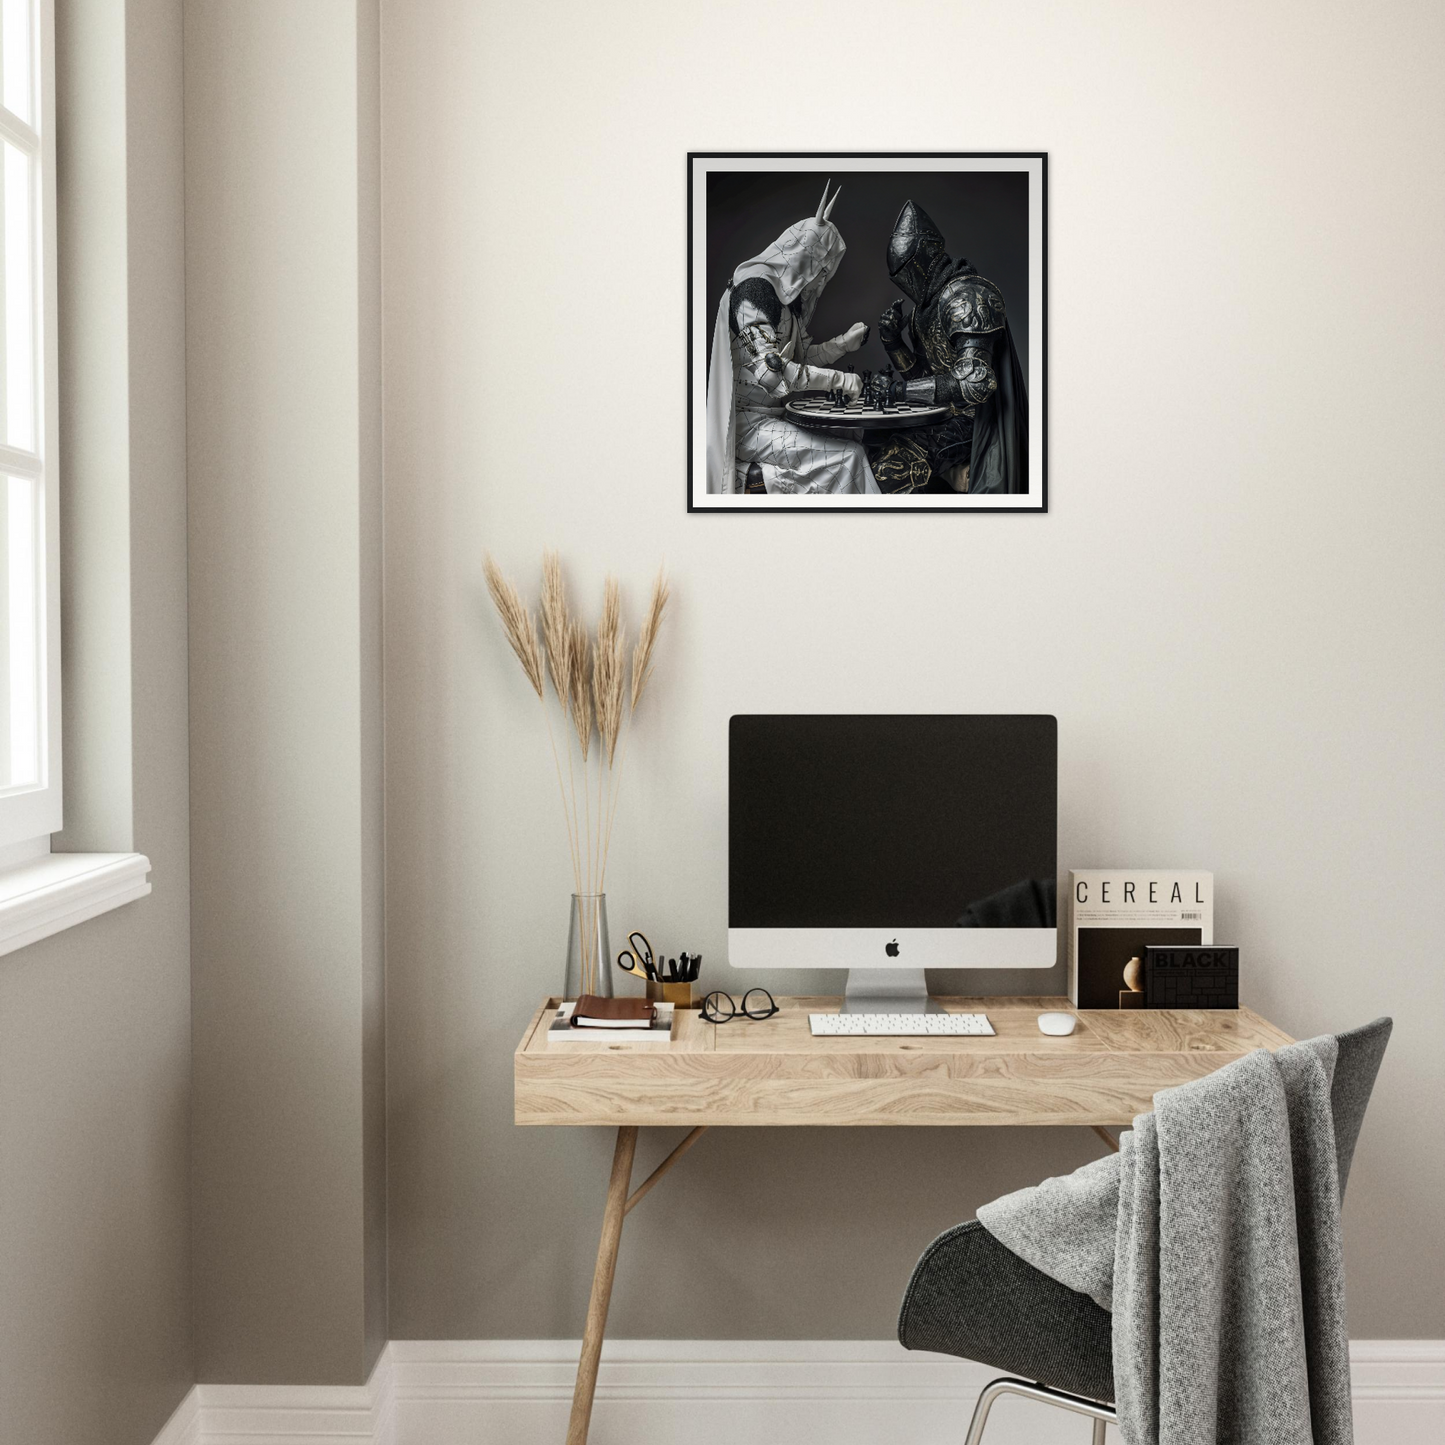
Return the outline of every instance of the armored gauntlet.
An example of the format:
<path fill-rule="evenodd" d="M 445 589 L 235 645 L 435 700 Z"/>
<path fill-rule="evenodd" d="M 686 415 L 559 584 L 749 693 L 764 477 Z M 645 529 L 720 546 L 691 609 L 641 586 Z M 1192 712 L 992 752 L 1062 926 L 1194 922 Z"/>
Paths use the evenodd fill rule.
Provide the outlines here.
<path fill-rule="evenodd" d="M 918 361 L 903 339 L 905 322 L 903 314 L 904 304 L 901 300 L 893 303 L 881 316 L 879 326 L 880 340 L 890 361 L 902 376 L 907 377 L 918 367 Z"/>

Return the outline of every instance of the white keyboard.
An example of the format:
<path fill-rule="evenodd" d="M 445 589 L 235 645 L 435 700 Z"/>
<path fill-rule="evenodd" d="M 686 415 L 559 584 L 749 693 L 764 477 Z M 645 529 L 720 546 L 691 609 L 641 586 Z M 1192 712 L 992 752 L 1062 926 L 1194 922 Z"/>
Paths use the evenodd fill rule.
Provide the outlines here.
<path fill-rule="evenodd" d="M 978 1035 L 993 1036 L 995 1031 L 985 1015 L 980 1013 L 810 1013 L 811 1034 L 815 1036 L 904 1036 L 909 1037 Z"/>

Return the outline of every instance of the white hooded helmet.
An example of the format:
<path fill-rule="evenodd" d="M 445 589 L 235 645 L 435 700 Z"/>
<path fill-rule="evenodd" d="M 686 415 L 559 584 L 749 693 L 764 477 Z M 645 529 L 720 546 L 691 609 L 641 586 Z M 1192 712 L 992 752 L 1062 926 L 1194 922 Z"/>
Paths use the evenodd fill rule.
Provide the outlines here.
<path fill-rule="evenodd" d="M 798 301 L 797 315 L 806 327 L 822 291 L 837 270 L 846 251 L 846 244 L 829 217 L 842 186 L 829 198 L 826 184 L 815 216 L 793 224 L 761 253 L 737 268 L 733 276 L 733 285 L 753 277 L 761 277 L 769 282 L 786 307 Z"/>

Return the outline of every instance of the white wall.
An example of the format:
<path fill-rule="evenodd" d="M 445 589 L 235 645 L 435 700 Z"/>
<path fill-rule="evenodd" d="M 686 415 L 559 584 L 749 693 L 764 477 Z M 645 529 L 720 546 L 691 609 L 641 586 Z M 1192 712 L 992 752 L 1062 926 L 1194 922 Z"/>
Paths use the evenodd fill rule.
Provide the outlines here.
<path fill-rule="evenodd" d="M 1045 710 L 1061 722 L 1061 866 L 1168 864 L 1216 871 L 1220 938 L 1243 946 L 1245 1000 L 1300 1036 L 1392 1012 L 1399 1026 L 1355 1165 L 1348 1219 L 1354 1334 L 1445 1336 L 1441 1129 L 1445 1010 L 1436 903 L 1445 875 L 1440 721 L 1445 709 L 1442 453 L 1442 11 L 1434 4 L 941 3 L 505 5 L 389 3 L 383 33 L 391 1327 L 392 1338 L 574 1335 L 582 1313 L 610 1144 L 598 1134 L 513 1128 L 509 1055 L 530 1008 L 560 982 L 570 876 L 536 708 L 488 613 L 480 577 L 483 548 L 529 579 L 544 546 L 559 546 L 588 599 L 616 568 L 635 607 L 656 561 L 666 558 L 678 597 L 622 805 L 610 884 L 613 926 L 704 953 L 709 984 L 725 983 L 725 721 L 744 710 Z M 684 151 L 718 149 L 1048 149 L 1050 153 L 1050 515 L 1046 517 L 690 517 L 684 513 Z M 708 1139 L 629 1229 L 612 1317 L 616 1336 L 886 1337 L 909 1265 L 932 1234 L 995 1194 L 1090 1158 L 1093 1142 L 1066 1131 L 738 1133 Z M 696 1249 L 753 1252 L 699 1280 Z"/>

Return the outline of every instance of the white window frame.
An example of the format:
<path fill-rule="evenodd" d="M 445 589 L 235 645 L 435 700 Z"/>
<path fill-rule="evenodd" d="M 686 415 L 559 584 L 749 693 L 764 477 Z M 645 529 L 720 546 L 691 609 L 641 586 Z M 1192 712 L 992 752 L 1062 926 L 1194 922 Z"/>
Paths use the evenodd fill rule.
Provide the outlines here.
<path fill-rule="evenodd" d="M 0 474 L 34 478 L 38 493 L 37 513 L 44 546 L 37 549 L 39 654 L 44 669 L 39 692 L 39 781 L 0 794 L 0 862 L 49 853 L 51 834 L 60 830 L 63 820 L 58 479 L 57 335 L 54 34 L 53 0 L 31 0 L 31 109 L 39 124 L 33 127 L 0 104 L 0 138 L 31 156 L 31 203 L 34 300 L 38 301 L 33 343 L 38 353 L 33 370 L 37 380 L 36 453 L 31 454 L 0 442 Z"/>
<path fill-rule="evenodd" d="M 0 88 L 0 137 L 31 155 L 33 287 L 38 304 L 32 344 L 36 347 L 36 454 L 0 443 L 0 474 L 35 478 L 38 493 L 37 518 L 44 531 L 44 548 L 37 548 L 38 652 L 44 671 L 39 690 L 39 782 L 0 793 L 0 954 L 6 954 L 151 893 L 149 859 L 138 853 L 52 853 L 51 837 L 63 824 L 61 713 L 58 361 L 57 224 L 55 106 L 54 0 L 29 0 L 31 31 L 31 112 L 38 122 L 33 127 L 4 107 Z"/>

